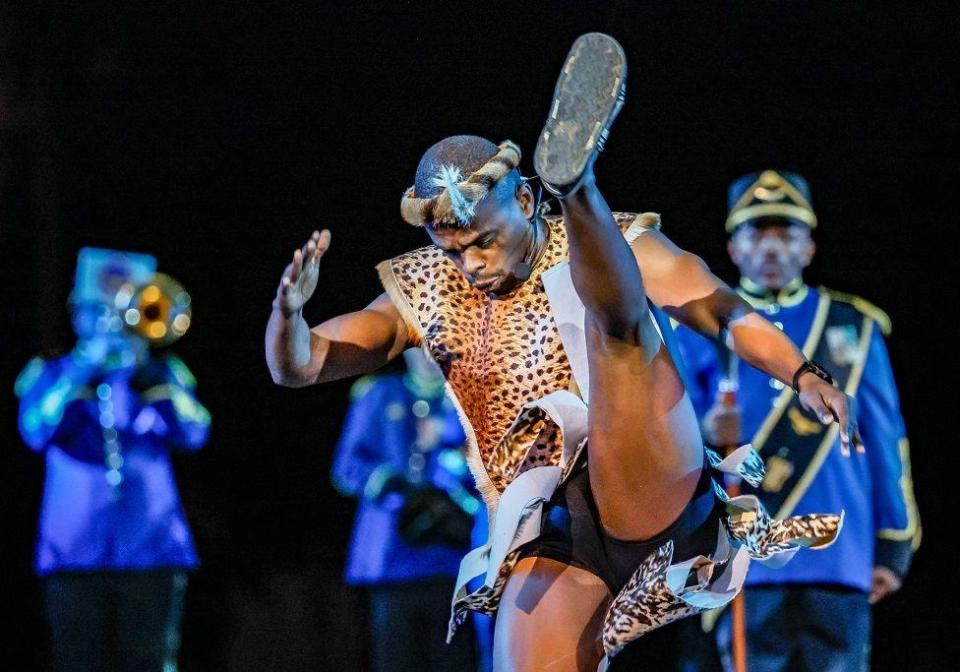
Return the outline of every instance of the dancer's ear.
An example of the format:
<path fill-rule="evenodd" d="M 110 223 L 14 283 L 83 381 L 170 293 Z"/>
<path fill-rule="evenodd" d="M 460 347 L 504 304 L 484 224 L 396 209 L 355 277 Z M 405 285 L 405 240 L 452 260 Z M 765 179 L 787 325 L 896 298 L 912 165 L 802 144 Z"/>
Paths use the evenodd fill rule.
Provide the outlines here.
<path fill-rule="evenodd" d="M 517 189 L 516 197 L 524 217 L 529 220 L 534 216 L 536 207 L 536 199 L 529 182 L 523 181 Z"/>

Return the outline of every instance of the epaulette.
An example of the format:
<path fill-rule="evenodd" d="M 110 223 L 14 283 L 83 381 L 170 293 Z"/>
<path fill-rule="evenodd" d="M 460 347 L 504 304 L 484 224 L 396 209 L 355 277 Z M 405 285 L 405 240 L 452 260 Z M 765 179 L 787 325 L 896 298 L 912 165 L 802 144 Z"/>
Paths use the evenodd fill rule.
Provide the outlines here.
<path fill-rule="evenodd" d="M 350 399 L 355 400 L 359 399 L 366 395 L 374 385 L 376 377 L 371 375 L 366 375 L 359 378 L 352 386 L 350 390 Z"/>
<path fill-rule="evenodd" d="M 31 359 L 18 376 L 14 385 L 14 392 L 17 397 L 22 397 L 30 391 L 40 378 L 48 363 L 42 358 L 38 356 Z"/>
<path fill-rule="evenodd" d="M 168 367 L 175 380 L 183 387 L 187 389 L 195 389 L 197 382 L 195 377 L 184 362 L 180 358 L 175 355 L 167 355 L 166 362 Z"/>
<path fill-rule="evenodd" d="M 832 299 L 850 304 L 858 311 L 874 320 L 879 327 L 884 336 L 889 336 L 892 330 L 892 324 L 888 314 L 867 300 L 855 295 L 840 292 L 821 286 L 820 291 L 827 293 Z"/>

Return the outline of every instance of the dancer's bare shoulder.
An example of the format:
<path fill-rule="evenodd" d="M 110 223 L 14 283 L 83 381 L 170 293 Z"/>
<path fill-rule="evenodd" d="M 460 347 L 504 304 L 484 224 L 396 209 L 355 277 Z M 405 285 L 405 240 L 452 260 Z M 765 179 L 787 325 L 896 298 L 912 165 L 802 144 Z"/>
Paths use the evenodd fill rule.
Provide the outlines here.
<path fill-rule="evenodd" d="M 631 246 L 641 272 L 647 293 L 656 304 L 663 307 L 674 306 L 681 306 L 714 293 L 718 289 L 726 286 L 710 270 L 700 257 L 681 248 L 674 243 L 661 231 L 652 228 L 645 231 L 631 242 Z"/>

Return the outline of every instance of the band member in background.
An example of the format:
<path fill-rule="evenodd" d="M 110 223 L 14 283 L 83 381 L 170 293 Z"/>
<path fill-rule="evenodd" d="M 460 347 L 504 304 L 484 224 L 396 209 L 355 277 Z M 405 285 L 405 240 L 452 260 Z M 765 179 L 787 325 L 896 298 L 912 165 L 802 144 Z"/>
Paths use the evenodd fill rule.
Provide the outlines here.
<path fill-rule="evenodd" d="M 775 572 L 763 567 L 753 568 L 747 578 L 746 609 L 749 670 L 757 672 L 847 670 L 867 670 L 872 605 L 900 588 L 920 539 L 920 523 L 912 490 L 908 442 L 884 337 L 891 329 L 887 315 L 861 298 L 807 285 L 802 275 L 816 252 L 812 234 L 817 222 L 806 181 L 796 173 L 769 170 L 740 177 L 729 187 L 728 252 L 742 274 L 737 292 L 802 348 L 805 355 L 824 363 L 840 388 L 856 399 L 856 419 L 867 450 L 865 460 L 843 460 L 835 450 L 839 435 L 806 410 L 790 388 L 763 372 L 733 359 L 739 386 L 737 407 L 722 404 L 717 385 L 730 375 L 714 344 L 684 327 L 677 331 L 691 383 L 690 396 L 701 418 L 705 440 L 718 447 L 750 441 L 766 462 L 766 475 L 757 489 L 743 483 L 744 490 L 756 495 L 777 518 L 823 510 L 847 512 L 844 532 L 833 547 Z M 716 630 L 724 663 L 729 669 L 730 617 L 725 611 Z"/>
<path fill-rule="evenodd" d="M 174 296 L 164 298 L 161 285 L 154 284 L 156 261 L 148 255 L 86 247 L 80 253 L 70 306 L 77 343 L 70 354 L 53 360 L 32 359 L 17 380 L 16 393 L 20 397 L 19 428 L 29 448 L 44 455 L 46 472 L 34 567 L 42 579 L 46 612 L 51 630 L 55 669 L 59 672 L 168 672 L 175 669 L 187 572 L 197 566 L 197 554 L 181 504 L 171 462 L 172 453 L 199 450 L 207 440 L 211 416 L 194 396 L 195 379 L 181 360 L 169 352 L 152 353 L 149 341 L 168 342 L 168 334 L 185 331 L 190 319 L 173 308 L 187 300 L 179 285 Z M 147 287 L 147 297 L 139 296 L 137 288 Z M 124 312 L 116 309 L 120 301 L 129 306 Z M 129 326 L 136 321 L 146 335 Z"/>
<path fill-rule="evenodd" d="M 443 640 L 451 596 L 460 560 L 468 549 L 474 518 L 482 508 L 464 458 L 465 437 L 452 404 L 445 396 L 442 372 L 418 348 L 405 351 L 407 370 L 402 374 L 362 377 L 352 388 L 350 406 L 333 464 L 332 480 L 340 492 L 360 499 L 345 576 L 349 583 L 367 588 L 370 602 L 371 670 L 378 672 L 408 672 L 427 670 L 458 672 L 475 668 L 472 640 L 462 636 L 448 648 Z"/>

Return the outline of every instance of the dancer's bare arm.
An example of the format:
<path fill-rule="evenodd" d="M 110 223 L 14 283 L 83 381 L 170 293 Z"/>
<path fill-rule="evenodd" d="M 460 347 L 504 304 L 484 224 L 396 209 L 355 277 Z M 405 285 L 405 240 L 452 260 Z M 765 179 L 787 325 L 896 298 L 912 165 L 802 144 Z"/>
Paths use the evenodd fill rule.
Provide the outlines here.
<path fill-rule="evenodd" d="M 300 387 L 369 372 L 380 367 L 412 344 L 406 327 L 399 313 L 386 294 L 382 294 L 363 310 L 336 317 L 310 329 L 302 315 L 303 306 L 316 289 L 319 275 L 319 262 L 331 243 L 329 231 L 314 233 L 303 248 L 294 252 L 292 261 L 284 271 L 266 330 L 265 343 L 266 359 L 274 381 L 278 384 L 291 387 Z"/>
<path fill-rule="evenodd" d="M 790 386 L 793 375 L 805 360 L 803 354 L 787 336 L 759 314 L 727 285 L 714 275 L 700 258 L 679 248 L 658 231 L 649 231 L 637 239 L 632 245 L 648 294 L 655 304 L 662 306 L 672 317 L 709 338 L 717 339 L 722 329 L 728 329 L 737 355 L 748 363 Z M 859 439 L 851 400 L 839 390 L 811 373 L 799 378 L 801 403 L 827 424 L 837 420 L 840 426 L 843 449 L 847 450 L 850 440 L 860 449 Z"/>

